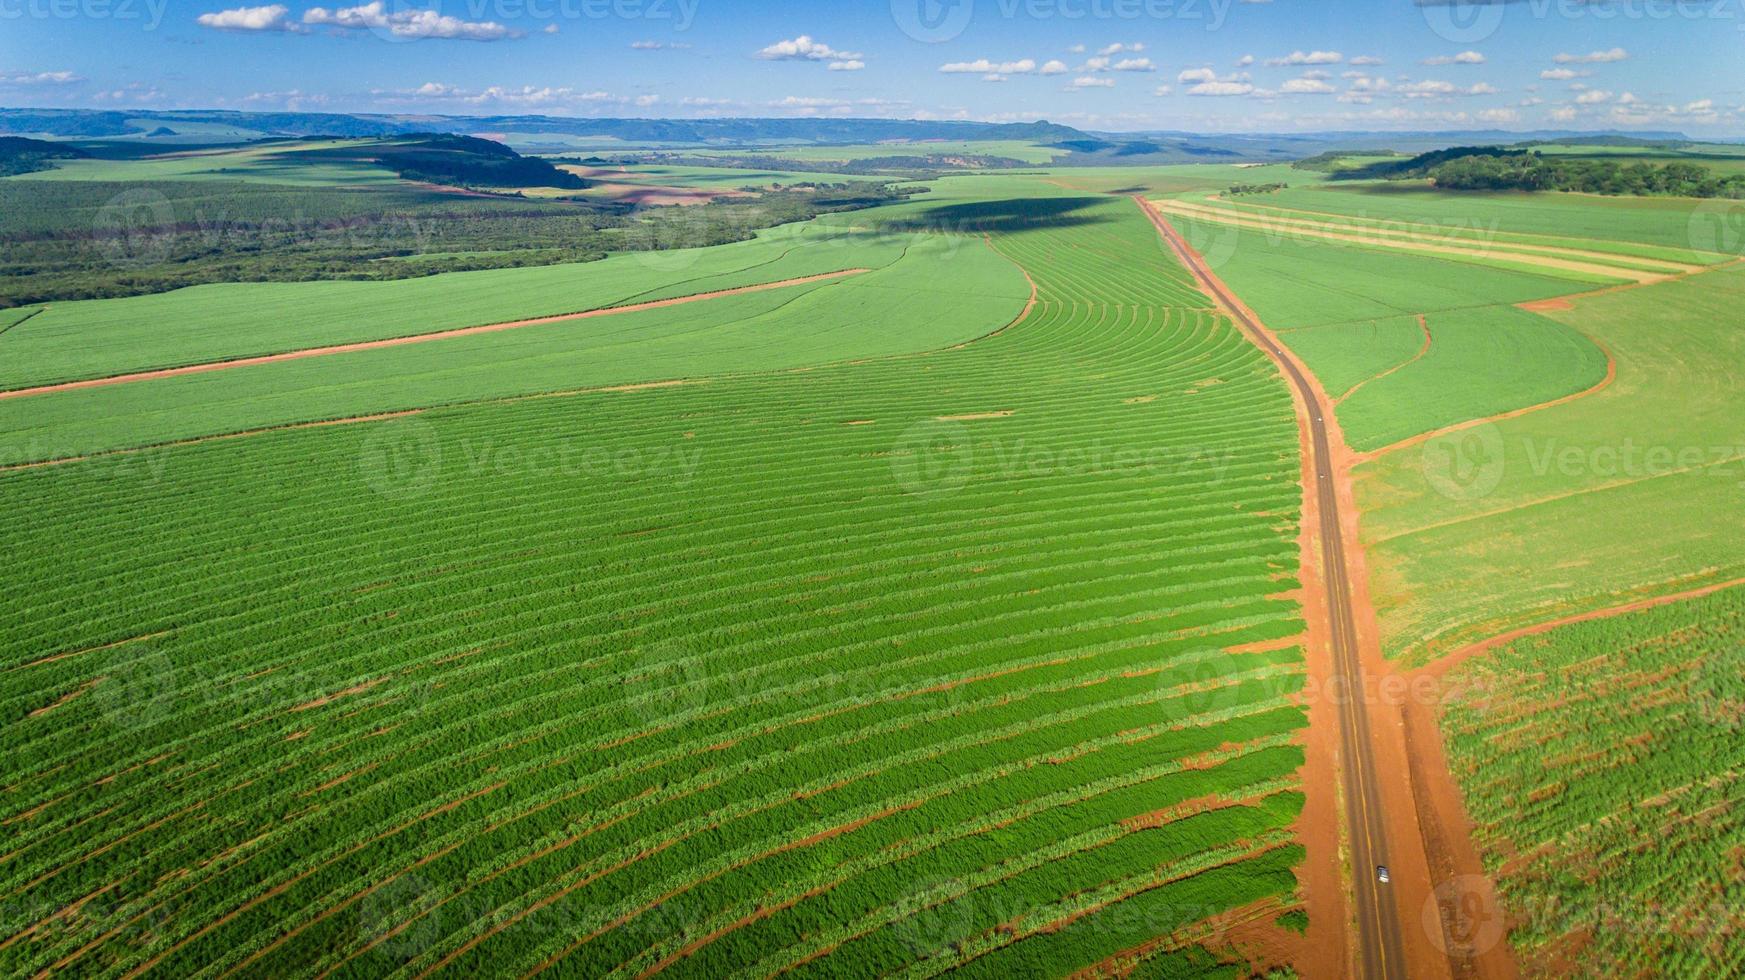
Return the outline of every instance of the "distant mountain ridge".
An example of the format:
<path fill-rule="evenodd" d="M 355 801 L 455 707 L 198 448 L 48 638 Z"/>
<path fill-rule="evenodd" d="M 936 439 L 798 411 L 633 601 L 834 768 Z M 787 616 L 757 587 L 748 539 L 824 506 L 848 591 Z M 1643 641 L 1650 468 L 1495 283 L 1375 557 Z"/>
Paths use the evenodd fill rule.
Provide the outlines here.
<path fill-rule="evenodd" d="M 1136 132 L 1086 131 L 1044 120 L 1016 123 L 848 118 L 587 118 L 534 115 L 455 116 L 410 114 L 247 112 L 224 110 L 117 111 L 0 108 L 0 135 L 46 136 L 58 140 L 111 141 L 110 145 L 216 145 L 274 138 L 330 137 L 375 139 L 434 134 L 480 136 L 510 145 L 524 153 L 563 153 L 581 144 L 605 153 L 620 143 L 627 149 L 776 151 L 787 147 L 891 143 L 893 155 L 948 169 L 967 165 L 957 151 L 931 154 L 928 142 L 1006 141 L 1044 145 L 1063 151 L 1051 166 L 1135 166 L 1192 163 L 1290 162 L 1332 151 L 1392 150 L 1409 156 L 1464 145 L 1517 145 L 1528 142 L 1625 146 L 1692 143 L 1683 132 L 1463 131 L 1341 131 L 1264 134 L 1198 134 L 1172 130 Z M 1021 161 L 983 154 L 994 165 L 1022 166 Z"/>
<path fill-rule="evenodd" d="M 652 119 L 562 117 L 534 115 L 475 116 L 241 112 L 221 110 L 181 110 L 127 113 L 97 110 L 0 109 L 0 134 L 42 134 L 66 138 L 140 136 L 162 124 L 224 125 L 272 136 L 384 137 L 429 132 L 545 134 L 609 138 L 625 141 L 707 145 L 720 144 L 739 145 L 776 142 L 865 143 L 904 140 L 1009 140 L 1048 142 L 1087 138 L 1080 130 L 1043 121 L 1031 123 L 995 123 L 913 120 L 787 118 Z"/>

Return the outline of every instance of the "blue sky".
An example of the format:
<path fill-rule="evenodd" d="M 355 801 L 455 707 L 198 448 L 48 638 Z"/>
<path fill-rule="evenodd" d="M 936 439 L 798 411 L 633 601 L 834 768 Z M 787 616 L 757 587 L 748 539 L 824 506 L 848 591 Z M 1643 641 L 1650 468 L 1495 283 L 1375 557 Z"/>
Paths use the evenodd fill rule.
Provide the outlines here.
<path fill-rule="evenodd" d="M 852 116 L 1054 121 L 1109 130 L 1264 131 L 1457 128 L 1676 129 L 1703 135 L 1745 135 L 1745 0 L 1497 0 L 1258 0 L 869 0 L 857 3 L 772 4 L 734 0 L 376 0 L 372 3 L 228 0 L 0 0 L 0 105 L 640 116 Z"/>

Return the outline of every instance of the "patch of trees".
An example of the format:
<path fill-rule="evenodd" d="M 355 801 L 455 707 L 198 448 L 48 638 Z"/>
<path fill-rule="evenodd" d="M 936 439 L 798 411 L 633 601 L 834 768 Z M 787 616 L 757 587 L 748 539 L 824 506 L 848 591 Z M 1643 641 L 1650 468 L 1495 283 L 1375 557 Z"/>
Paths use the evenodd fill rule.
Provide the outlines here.
<path fill-rule="evenodd" d="M 1552 190 L 1628 196 L 1663 195 L 1706 198 L 1745 198 L 1745 174 L 1721 176 L 1701 166 L 1679 162 L 1655 165 L 1640 161 L 1623 163 L 1613 160 L 1542 156 L 1536 153 L 1501 157 L 1470 157 L 1449 161 L 1432 169 L 1429 175 L 1438 188 L 1453 190 Z"/>
<path fill-rule="evenodd" d="M 1388 160 L 1335 173 L 1335 180 L 1372 179 L 1400 180 L 1429 178 L 1439 189 L 1463 191 L 1561 191 L 1623 196 L 1745 197 L 1745 175 L 1720 175 L 1706 168 L 1680 160 L 1659 165 L 1639 160 L 1552 154 L 1493 146 L 1489 147 L 1458 147 L 1435 151 L 1403 160 Z"/>
<path fill-rule="evenodd" d="M 404 138 L 379 143 L 351 144 L 308 152 L 308 156 L 372 163 L 389 168 L 405 179 L 450 186 L 493 188 L 548 187 L 562 189 L 584 189 L 589 183 L 572 173 L 561 170 L 545 159 L 522 156 L 501 143 L 470 136 L 450 134 L 415 134 Z"/>
<path fill-rule="evenodd" d="M 76 148 L 63 144 L 20 137 L 0 137 L 0 177 L 4 177 L 52 169 L 56 160 L 84 158 L 87 154 Z"/>
<path fill-rule="evenodd" d="M 0 181 L 0 309 L 52 301 L 136 295 L 216 282 L 400 279 L 456 271 L 593 261 L 615 252 L 706 246 L 744 240 L 763 228 L 904 199 L 912 190 L 873 183 L 788 189 L 694 206 L 641 208 L 603 203 L 457 195 L 405 187 L 334 189 L 219 181 L 49 181 Z"/>
<path fill-rule="evenodd" d="M 1240 183 L 1231 185 L 1225 193 L 1229 196 L 1259 195 L 1270 194 L 1285 189 L 1287 184 L 1280 182 L 1260 184 L 1248 184 Z"/>
<path fill-rule="evenodd" d="M 1404 158 L 1381 160 L 1361 166 L 1339 170 L 1333 176 L 1338 180 L 1381 179 L 1399 180 L 1430 177 L 1436 168 L 1450 161 L 1475 157 L 1491 157 L 1524 156 L 1526 151 L 1493 146 L 1466 146 L 1442 149 Z"/>

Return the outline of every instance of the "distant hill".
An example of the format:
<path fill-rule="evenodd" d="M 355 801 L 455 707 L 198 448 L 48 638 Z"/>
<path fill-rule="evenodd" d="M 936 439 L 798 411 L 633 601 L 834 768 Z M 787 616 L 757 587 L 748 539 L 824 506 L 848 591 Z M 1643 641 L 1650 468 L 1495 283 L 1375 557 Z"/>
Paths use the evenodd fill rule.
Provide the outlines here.
<path fill-rule="evenodd" d="M 522 156 L 503 144 L 469 136 L 429 132 L 383 142 L 348 143 L 330 148 L 302 151 L 303 157 L 340 160 L 387 167 L 404 179 L 455 186 L 489 188 L 550 187 L 564 189 L 581 189 L 589 186 L 585 180 L 542 159 Z"/>
<path fill-rule="evenodd" d="M 1046 122 L 1004 124 L 870 119 L 623 119 L 540 116 L 474 116 L 235 112 L 214 110 L 169 111 L 131 114 L 86 110 L 0 109 L 0 133 L 44 134 L 63 138 L 141 137 L 158 128 L 187 124 L 219 125 L 267 136 L 303 136 L 382 137 L 435 132 L 441 133 L 550 134 L 611 139 L 635 144 L 746 145 L 787 142 L 841 144 L 934 140 L 1008 140 L 1047 142 L 1084 138 L 1079 130 Z"/>
<path fill-rule="evenodd" d="M 672 119 L 588 118 L 536 115 L 451 116 L 447 115 L 310 113 L 183 110 L 136 112 L 0 108 L 0 134 L 43 135 L 61 139 L 127 141 L 161 145 L 304 137 L 387 138 L 429 133 L 485 136 L 531 152 L 601 152 L 622 145 L 626 149 L 772 149 L 784 146 L 893 144 L 893 156 L 927 156 L 920 144 L 930 141 L 1014 141 L 1052 146 L 1067 151 L 1054 165 L 1149 165 L 1201 162 L 1289 162 L 1337 150 L 1356 152 L 1392 151 L 1410 155 L 1458 146 L 1558 143 L 1627 146 L 1677 145 L 1692 142 L 1680 132 L 1471 131 L 1339 131 L 1275 134 L 1201 134 L 1170 130 L 1135 132 L 1084 131 L 1044 120 L 1022 123 L 874 119 L 770 118 Z"/>
<path fill-rule="evenodd" d="M 18 137 L 0 137 L 0 176 L 9 176 L 49 169 L 53 160 L 81 158 L 87 156 L 82 150 L 63 144 Z"/>

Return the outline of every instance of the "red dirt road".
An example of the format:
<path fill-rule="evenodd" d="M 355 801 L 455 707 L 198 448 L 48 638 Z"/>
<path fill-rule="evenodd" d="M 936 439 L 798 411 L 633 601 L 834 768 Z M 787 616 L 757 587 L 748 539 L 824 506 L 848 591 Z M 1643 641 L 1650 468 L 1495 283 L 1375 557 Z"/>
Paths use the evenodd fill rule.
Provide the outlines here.
<path fill-rule="evenodd" d="M 1522 639 L 1543 634 L 1568 625 L 1612 618 L 1676 603 L 1701 598 L 1736 587 L 1745 586 L 1745 577 L 1675 593 L 1642 599 L 1619 605 L 1564 617 L 1514 630 L 1468 646 L 1432 662 L 1419 669 L 1418 673 L 1439 678 L 1446 676 L 1453 668 L 1470 659 Z"/>
<path fill-rule="evenodd" d="M 1337 669 L 1311 707 L 1310 739 L 1337 743 L 1350 834 L 1347 843 L 1357 903 L 1358 945 L 1355 962 L 1340 974 L 1379 977 L 1513 977 L 1517 973 L 1506 941 L 1475 952 L 1450 933 L 1462 925 L 1460 904 L 1465 893 L 1449 885 L 1477 871 L 1469 840 L 1453 838 L 1467 827 L 1442 818 L 1451 803 L 1457 817 L 1461 812 L 1458 796 L 1419 799 L 1427 780 L 1413 779 L 1413 770 L 1443 762 L 1416 758 L 1406 736 L 1406 705 L 1413 698 L 1382 658 L 1350 479 L 1354 458 L 1344 443 L 1327 394 L 1301 364 L 1228 289 L 1157 211 L 1135 198 L 1204 289 L 1243 326 L 1290 380 L 1305 436 L 1305 464 L 1316 476 L 1305 485 L 1304 525 L 1319 538 L 1319 550 L 1304 553 L 1305 585 L 1313 590 L 1318 572 L 1325 599 L 1310 595 L 1304 614 L 1323 623 L 1311 627 L 1310 646 L 1321 645 Z M 1322 701 L 1338 715 L 1339 734 L 1315 724 Z M 1377 883 L 1373 865 L 1389 864 L 1392 883 Z M 1311 679 L 1316 678 L 1316 653 L 1310 652 Z"/>
<path fill-rule="evenodd" d="M 809 276 L 630 305 L 602 308 L 580 312 L 353 343 L 304 349 L 274 354 L 200 363 L 176 367 L 18 389 L 0 391 L 0 400 L 145 381 L 271 363 L 407 345 L 555 323 L 632 313 L 714 299 L 845 278 L 866 273 L 869 269 L 853 268 Z"/>

